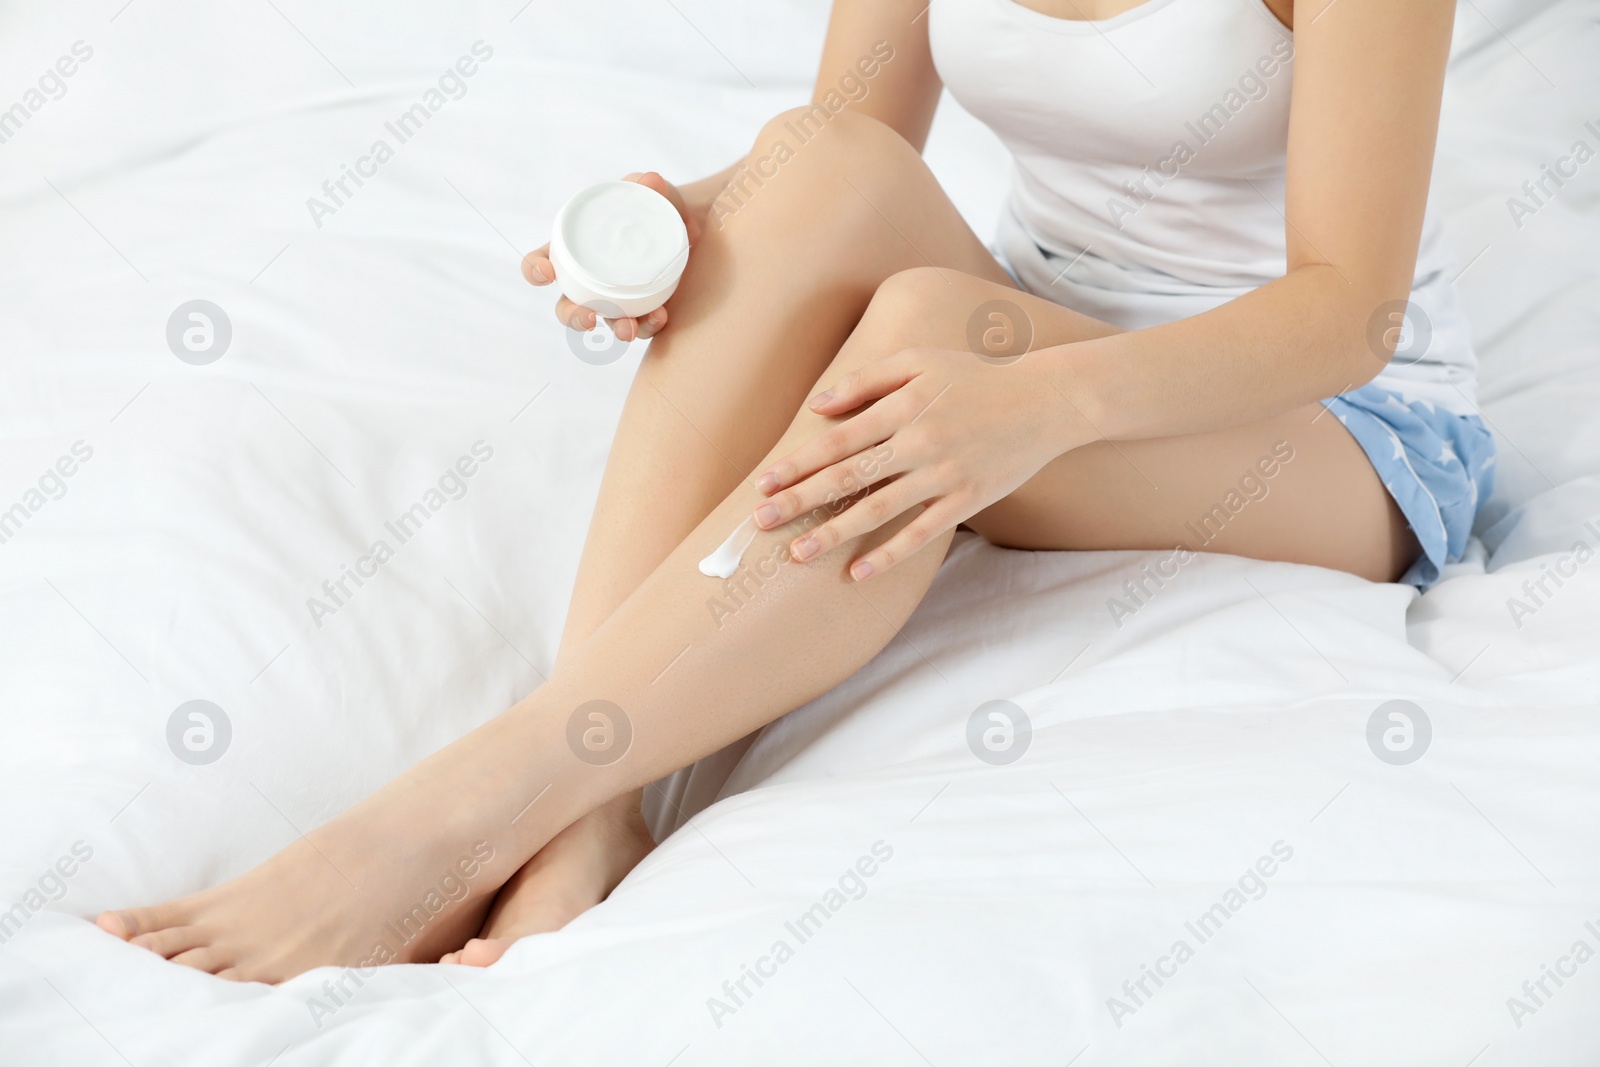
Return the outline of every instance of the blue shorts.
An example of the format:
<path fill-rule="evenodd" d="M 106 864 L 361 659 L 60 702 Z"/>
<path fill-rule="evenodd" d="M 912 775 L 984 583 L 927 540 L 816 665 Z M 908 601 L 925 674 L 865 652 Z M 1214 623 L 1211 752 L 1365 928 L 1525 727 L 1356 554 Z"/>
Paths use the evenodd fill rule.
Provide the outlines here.
<path fill-rule="evenodd" d="M 1420 542 L 1422 553 L 1400 580 L 1424 591 L 1437 581 L 1444 564 L 1458 561 L 1465 550 L 1479 504 L 1490 495 L 1494 484 L 1496 449 L 1491 433 L 1480 416 L 1452 413 L 1421 399 L 1407 403 L 1398 393 L 1374 384 L 1322 401 L 1361 446 Z"/>

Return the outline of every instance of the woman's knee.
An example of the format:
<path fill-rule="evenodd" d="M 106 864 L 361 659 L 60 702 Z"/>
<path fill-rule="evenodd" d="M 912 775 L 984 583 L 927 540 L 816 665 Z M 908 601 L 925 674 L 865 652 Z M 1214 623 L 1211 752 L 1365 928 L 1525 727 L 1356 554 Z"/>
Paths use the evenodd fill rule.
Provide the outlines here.
<path fill-rule="evenodd" d="M 834 384 L 843 376 L 873 362 L 910 347 L 933 346 L 949 347 L 956 342 L 943 340 L 944 335 L 929 326 L 937 316 L 938 301 L 950 299 L 949 286 L 962 279 L 977 281 L 959 271 L 914 268 L 895 273 L 879 284 L 849 339 L 816 382 L 815 389 L 820 390 Z"/>
<path fill-rule="evenodd" d="M 863 113 L 846 109 L 833 114 L 817 103 L 783 111 L 766 123 L 754 143 L 751 162 L 771 161 L 765 172 L 771 175 L 773 167 L 815 159 L 897 158 L 919 160 L 921 155 L 890 126 Z"/>
<path fill-rule="evenodd" d="M 900 347 L 962 348 L 984 355 L 992 354 L 986 334 L 999 326 L 1007 330 L 1009 337 L 1024 339 L 1024 350 L 1070 344 L 1122 332 L 1116 327 L 1034 295 L 1018 291 L 1013 285 L 946 267 L 922 266 L 896 272 L 878 285 L 864 318 L 874 331 L 897 339 Z"/>
<path fill-rule="evenodd" d="M 891 321 L 906 322 L 928 317 L 938 308 L 949 305 L 953 297 L 960 301 L 975 285 L 987 287 L 988 283 L 958 270 L 928 266 L 921 266 L 898 271 L 884 279 L 877 288 L 869 307 L 869 313 Z"/>
<path fill-rule="evenodd" d="M 893 175 L 904 167 L 923 167 L 919 153 L 892 128 L 868 116 L 849 110 L 832 113 L 818 104 L 783 111 L 763 126 L 746 158 L 734 172 L 712 208 L 712 222 L 719 225 L 746 206 L 774 196 L 805 195 L 822 184 L 833 185 L 842 177 L 857 184 L 876 184 L 876 175 Z"/>
<path fill-rule="evenodd" d="M 964 344 L 964 322 L 971 309 L 1001 290 L 992 283 L 958 270 L 924 266 L 899 271 L 886 278 L 877 286 L 862 320 L 862 326 L 884 356 L 902 348 L 919 346 L 949 348 Z"/>

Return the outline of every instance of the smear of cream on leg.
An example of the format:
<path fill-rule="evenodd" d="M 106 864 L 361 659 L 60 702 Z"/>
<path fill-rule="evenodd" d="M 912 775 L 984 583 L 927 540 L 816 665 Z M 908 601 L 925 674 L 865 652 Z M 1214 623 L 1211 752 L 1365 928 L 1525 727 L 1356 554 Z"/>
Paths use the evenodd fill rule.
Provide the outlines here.
<path fill-rule="evenodd" d="M 722 579 L 730 578 L 737 570 L 743 555 L 755 538 L 758 530 L 753 516 L 745 519 L 715 551 L 700 562 L 698 568 L 703 575 Z"/>

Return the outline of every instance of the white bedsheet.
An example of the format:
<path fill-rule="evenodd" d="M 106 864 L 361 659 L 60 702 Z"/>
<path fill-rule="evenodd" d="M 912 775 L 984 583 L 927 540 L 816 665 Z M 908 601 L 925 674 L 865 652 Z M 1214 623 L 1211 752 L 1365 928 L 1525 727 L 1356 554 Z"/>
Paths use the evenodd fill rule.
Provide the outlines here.
<path fill-rule="evenodd" d="M 605 368 L 581 363 L 515 265 L 572 188 L 646 165 L 685 179 L 724 165 L 771 112 L 800 100 L 823 28 L 820 3 L 601 2 L 570 11 L 514 0 L 429 7 L 98 0 L 90 5 L 0 5 L 0 109 L 83 40 L 94 52 L 0 147 L 0 506 L 28 511 L 0 551 L 0 925 L 0 1062 L 7 1064 L 1050 1064 L 1575 1067 L 1600 1063 L 1600 960 L 1535 999 L 1523 989 L 1583 942 L 1600 952 L 1600 562 L 1585 562 L 1519 620 L 1508 602 L 1581 541 L 1600 549 L 1600 161 L 1515 225 L 1505 200 L 1580 139 L 1600 149 L 1599 3 L 1478 0 L 1462 5 L 1437 176 L 1483 361 L 1483 409 L 1501 438 L 1500 485 L 1473 558 L 1427 596 L 1306 567 L 1203 557 L 1119 627 L 1105 606 L 1149 553 L 1026 554 L 963 539 L 901 639 L 841 688 L 767 729 L 743 757 L 689 791 L 691 810 L 724 796 L 665 842 L 604 904 L 559 933 L 523 941 L 493 970 L 388 967 L 338 1003 L 317 971 L 276 988 L 227 984 L 118 943 L 83 921 L 102 907 L 168 898 L 236 875 L 523 694 L 548 670 L 608 439 L 638 352 Z M 352 598 L 318 621 L 306 605 L 479 440 L 494 456 Z M 306 205 L 480 39 L 493 56 L 319 228 Z M 981 233 L 992 225 L 1005 170 L 992 137 L 963 115 L 943 113 L 929 156 Z M 967 716 L 997 697 L 1025 707 L 1035 733 L 1021 762 L 990 768 L 966 750 Z M 193 298 L 224 307 L 234 336 L 218 362 L 192 367 L 167 349 L 167 317 Z M 1434 735 L 1421 761 L 1394 767 L 1367 748 L 1368 716 L 1393 698 L 1424 707 Z M 233 738 L 220 762 L 192 767 L 167 749 L 168 716 L 193 698 L 224 708 Z M 877 844 L 879 861 L 855 898 L 827 894 Z M 838 907 L 804 943 L 786 925 L 820 902 Z M 1259 899 L 1227 892 L 1277 847 Z M 1221 901 L 1229 917 L 1204 943 L 1186 926 Z M 1134 995 L 1144 965 L 1174 972 Z M 795 951 L 778 966 L 760 962 L 781 939 Z M 758 962 L 772 977 L 728 991 Z M 1193 957 L 1161 963 L 1180 939 Z"/>

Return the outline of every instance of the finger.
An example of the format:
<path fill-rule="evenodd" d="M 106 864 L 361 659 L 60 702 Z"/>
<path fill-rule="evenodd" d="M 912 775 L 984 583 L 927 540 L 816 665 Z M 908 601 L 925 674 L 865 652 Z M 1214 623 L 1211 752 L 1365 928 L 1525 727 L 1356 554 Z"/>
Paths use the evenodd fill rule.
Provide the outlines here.
<path fill-rule="evenodd" d="M 593 329 L 599 319 L 592 310 L 576 304 L 563 295 L 557 302 L 555 309 L 556 316 L 567 328 L 581 332 Z"/>
<path fill-rule="evenodd" d="M 964 517 L 959 506 L 946 496 L 927 508 L 915 519 L 883 544 L 861 556 L 851 564 L 849 575 L 857 581 L 864 581 L 876 575 L 880 575 L 916 553 L 932 540 L 952 528 Z"/>
<path fill-rule="evenodd" d="M 823 414 L 838 414 L 853 410 L 872 400 L 880 398 L 904 386 L 917 376 L 917 370 L 903 353 L 872 362 L 854 371 L 811 398 L 809 405 L 813 411 Z"/>
<path fill-rule="evenodd" d="M 931 475 L 919 471 L 891 483 L 850 504 L 847 508 L 824 524 L 794 540 L 790 546 L 790 556 L 799 563 L 822 555 L 843 543 L 871 532 L 913 507 L 923 503 L 938 492 Z"/>
<path fill-rule="evenodd" d="M 907 457 L 897 456 L 892 439 L 868 447 L 820 470 L 810 477 L 758 506 L 753 513 L 757 524 L 761 529 L 770 529 L 825 508 L 833 515 L 844 505 L 839 503 L 886 479 L 909 471 L 913 466 Z"/>
<path fill-rule="evenodd" d="M 769 495 L 810 477 L 824 468 L 858 454 L 887 440 L 896 428 L 889 412 L 874 410 L 836 424 L 767 468 L 756 480 L 756 489 Z M 801 501 L 791 498 L 784 507 L 785 521 L 801 510 Z"/>
<path fill-rule="evenodd" d="M 651 312 L 639 321 L 640 328 L 639 339 L 647 339 L 657 334 L 666 326 L 668 319 L 668 313 L 664 306 Z"/>
<path fill-rule="evenodd" d="M 555 271 L 549 256 L 549 243 L 523 257 L 521 265 L 523 275 L 532 285 L 541 286 L 548 284 L 555 279 Z"/>
<path fill-rule="evenodd" d="M 639 336 L 640 328 L 638 320 L 631 317 L 606 319 L 609 326 L 618 339 L 625 342 L 631 342 Z"/>
<path fill-rule="evenodd" d="M 691 246 L 698 242 L 701 232 L 700 225 L 694 213 L 690 211 L 680 191 L 656 171 L 631 174 L 625 180 L 635 181 L 665 196 L 678 211 L 685 224 L 689 242 Z"/>

